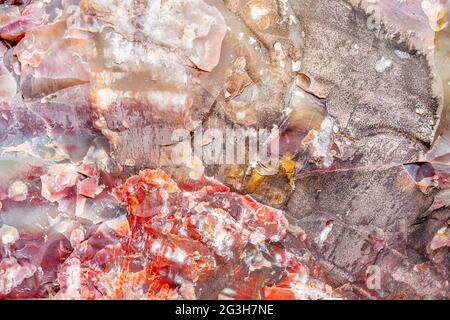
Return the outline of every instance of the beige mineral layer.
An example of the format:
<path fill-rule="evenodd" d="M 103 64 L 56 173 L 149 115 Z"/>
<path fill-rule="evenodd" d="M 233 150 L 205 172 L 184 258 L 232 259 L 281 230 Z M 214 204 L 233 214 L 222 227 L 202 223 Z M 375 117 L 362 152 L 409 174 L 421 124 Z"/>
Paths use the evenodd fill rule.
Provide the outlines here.
<path fill-rule="evenodd" d="M 155 299 L 200 300 L 450 299 L 450 1 L 438 0 L 0 0 L 0 299 L 151 300 Z"/>

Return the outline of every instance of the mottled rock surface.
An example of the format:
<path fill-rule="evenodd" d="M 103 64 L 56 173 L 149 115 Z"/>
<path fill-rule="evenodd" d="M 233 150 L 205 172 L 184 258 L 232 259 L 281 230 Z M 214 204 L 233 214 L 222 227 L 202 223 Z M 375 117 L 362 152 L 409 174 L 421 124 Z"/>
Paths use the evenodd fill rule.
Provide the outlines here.
<path fill-rule="evenodd" d="M 0 3 L 0 299 L 42 298 L 72 299 L 449 299 L 450 241 L 450 137 L 448 129 L 448 105 L 450 94 L 450 51 L 449 4 L 447 0 L 414 1 L 386 0 L 190 0 L 144 1 L 29 0 Z M 259 137 L 257 148 L 252 143 L 252 137 Z M 230 145 L 236 153 L 229 158 Z"/>

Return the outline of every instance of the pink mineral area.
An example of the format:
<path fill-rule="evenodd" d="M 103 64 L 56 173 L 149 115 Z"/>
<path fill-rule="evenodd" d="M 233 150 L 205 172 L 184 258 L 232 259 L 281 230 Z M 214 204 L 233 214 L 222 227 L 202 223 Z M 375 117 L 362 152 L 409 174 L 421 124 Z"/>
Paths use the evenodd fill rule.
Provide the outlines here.
<path fill-rule="evenodd" d="M 93 198 L 102 192 L 104 188 L 103 186 L 99 186 L 99 183 L 98 178 L 89 177 L 83 180 L 81 180 L 78 184 L 78 190 L 79 194 L 80 194 L 87 197 Z"/>
<path fill-rule="evenodd" d="M 37 0 L 0 3 L 0 299 L 324 299 L 349 298 L 391 299 L 448 297 L 450 142 L 448 127 L 440 130 L 441 88 L 448 94 L 447 46 L 449 1 L 265 0 L 147 0 Z M 279 148 L 274 137 L 263 141 L 271 150 L 279 149 L 280 170 L 272 176 L 260 175 L 266 163 L 208 165 L 199 154 L 176 166 L 170 154 L 176 143 L 170 139 L 175 129 L 187 129 L 186 142 L 200 128 L 280 129 Z M 369 288 L 370 270 L 381 270 L 382 288 Z M 371 18 L 384 22 L 375 31 L 366 29 Z M 437 87 L 434 61 L 442 79 Z M 388 68 L 379 68 L 379 61 L 389 61 Z"/>
<path fill-rule="evenodd" d="M 78 179 L 78 175 L 75 170 L 71 167 L 66 165 L 55 164 L 50 167 L 45 175 L 41 176 L 42 190 L 42 196 L 48 200 L 52 202 L 61 200 L 68 195 L 69 190 L 68 189 L 76 185 Z"/>
<path fill-rule="evenodd" d="M 9 41 L 16 42 L 20 41 L 27 32 L 45 24 L 45 12 L 44 7 L 42 3 L 37 2 L 26 6 L 20 14 L 17 9 L 15 10 L 10 7 L 6 9 L 2 16 L 0 16 L 0 38 L 2 38 Z M 3 7 L 1 10 L 3 11 Z"/>

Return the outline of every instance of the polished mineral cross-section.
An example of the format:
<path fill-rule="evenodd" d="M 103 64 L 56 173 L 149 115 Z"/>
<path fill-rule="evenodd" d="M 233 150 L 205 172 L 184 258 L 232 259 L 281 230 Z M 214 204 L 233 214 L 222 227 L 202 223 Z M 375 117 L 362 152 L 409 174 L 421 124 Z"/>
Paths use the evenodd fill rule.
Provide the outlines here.
<path fill-rule="evenodd" d="M 8 0 L 0 2 L 0 299 L 449 299 L 450 259 L 450 108 L 450 0 Z"/>

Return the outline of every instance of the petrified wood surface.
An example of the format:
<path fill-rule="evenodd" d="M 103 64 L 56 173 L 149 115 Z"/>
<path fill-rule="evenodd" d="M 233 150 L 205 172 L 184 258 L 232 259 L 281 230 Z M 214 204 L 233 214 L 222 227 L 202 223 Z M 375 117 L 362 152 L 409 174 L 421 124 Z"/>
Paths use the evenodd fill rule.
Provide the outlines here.
<path fill-rule="evenodd" d="M 450 96 L 450 51 L 449 2 L 445 0 L 163 0 L 45 0 L 0 1 L 0 246 L 0 299 L 42 298 L 69 299 L 449 299 L 450 247 L 450 138 L 447 109 Z M 264 138 L 263 145 L 276 153 L 276 166 L 260 158 L 252 161 L 255 151 L 249 142 L 242 145 L 243 162 L 209 161 L 204 150 L 214 146 L 215 139 L 197 134 L 213 129 L 226 135 L 219 145 L 227 150 L 229 135 L 245 136 L 242 130 L 269 131 L 276 128 L 279 134 Z"/>

